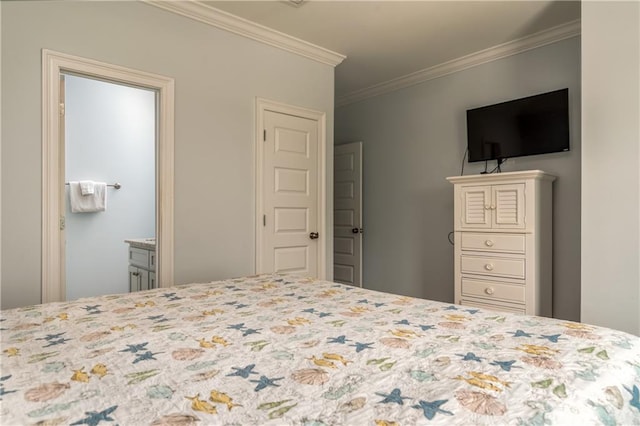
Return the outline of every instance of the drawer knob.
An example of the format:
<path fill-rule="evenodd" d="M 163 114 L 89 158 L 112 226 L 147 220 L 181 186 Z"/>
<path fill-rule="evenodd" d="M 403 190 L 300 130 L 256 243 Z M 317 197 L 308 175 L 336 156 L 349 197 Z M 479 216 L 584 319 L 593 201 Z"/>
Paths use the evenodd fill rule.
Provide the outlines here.
<path fill-rule="evenodd" d="M 495 205 L 491 205 L 491 209 L 494 210 L 496 209 L 496 206 Z"/>
<path fill-rule="evenodd" d="M 484 206 L 485 210 L 488 210 L 492 207 L 490 205 L 486 205 Z"/>
<path fill-rule="evenodd" d="M 492 287 L 488 287 L 485 289 L 485 293 L 488 295 L 493 295 L 494 293 L 494 288 Z"/>
<path fill-rule="evenodd" d="M 487 264 L 485 264 L 485 269 L 488 271 L 492 271 L 494 269 L 494 265 L 489 263 Z"/>
<path fill-rule="evenodd" d="M 492 247 L 494 244 L 495 243 L 491 240 L 487 240 L 486 239 L 485 244 L 488 247 Z"/>

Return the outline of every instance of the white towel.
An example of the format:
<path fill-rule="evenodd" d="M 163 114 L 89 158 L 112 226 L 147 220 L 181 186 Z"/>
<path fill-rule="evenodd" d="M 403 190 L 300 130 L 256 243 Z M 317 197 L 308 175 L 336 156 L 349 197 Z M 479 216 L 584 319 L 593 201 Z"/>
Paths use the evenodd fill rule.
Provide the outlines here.
<path fill-rule="evenodd" d="M 106 183 L 100 182 L 94 182 L 94 193 L 90 195 L 82 195 L 80 184 L 79 182 L 70 182 L 70 196 L 71 212 L 74 213 L 97 212 L 106 210 L 107 198 Z"/>
<path fill-rule="evenodd" d="M 81 192 L 83 196 L 87 195 L 91 195 L 94 194 L 95 190 L 95 182 L 91 181 L 79 181 Z"/>

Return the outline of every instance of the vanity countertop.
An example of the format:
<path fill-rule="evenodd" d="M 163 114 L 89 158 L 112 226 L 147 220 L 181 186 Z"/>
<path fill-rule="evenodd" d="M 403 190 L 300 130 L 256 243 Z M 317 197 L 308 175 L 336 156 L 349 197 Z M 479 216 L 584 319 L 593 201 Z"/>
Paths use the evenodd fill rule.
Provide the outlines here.
<path fill-rule="evenodd" d="M 152 250 L 155 251 L 156 243 L 156 239 L 154 238 L 139 238 L 135 239 L 126 239 L 125 242 L 126 243 L 130 244 L 130 246 L 148 250 Z"/>

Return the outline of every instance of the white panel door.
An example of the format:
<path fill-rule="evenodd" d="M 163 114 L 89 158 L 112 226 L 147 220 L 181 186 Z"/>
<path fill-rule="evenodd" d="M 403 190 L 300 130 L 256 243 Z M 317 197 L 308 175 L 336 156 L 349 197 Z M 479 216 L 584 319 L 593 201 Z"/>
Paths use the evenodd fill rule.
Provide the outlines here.
<path fill-rule="evenodd" d="M 351 144 L 337 145 L 334 149 L 334 281 L 362 287 L 362 142 L 349 143 Z"/>
<path fill-rule="evenodd" d="M 264 273 L 275 272 L 293 272 L 315 277 L 318 275 L 318 122 L 314 120 L 266 110 L 264 114 L 264 136 L 262 177 L 263 193 L 263 225 L 262 264 L 258 272 Z"/>

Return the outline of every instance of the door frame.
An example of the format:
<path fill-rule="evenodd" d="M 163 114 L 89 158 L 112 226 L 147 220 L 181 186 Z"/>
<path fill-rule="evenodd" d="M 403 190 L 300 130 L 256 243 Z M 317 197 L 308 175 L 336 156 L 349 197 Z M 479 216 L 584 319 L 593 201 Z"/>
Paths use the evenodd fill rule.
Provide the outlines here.
<path fill-rule="evenodd" d="M 64 257 L 65 243 L 61 229 L 64 219 L 64 182 L 64 145 L 61 135 L 60 117 L 61 95 L 59 80 L 62 73 L 69 73 L 111 82 L 145 88 L 157 91 L 156 177 L 156 249 L 158 258 L 157 269 L 158 287 L 167 287 L 173 285 L 174 277 L 174 110 L 174 79 L 159 75 L 44 49 L 42 53 L 42 250 L 41 267 L 42 303 L 66 300 L 66 286 L 64 274 Z"/>
<path fill-rule="evenodd" d="M 327 162 L 326 123 L 326 113 L 306 108 L 295 106 L 258 97 L 256 101 L 256 111 L 255 154 L 256 158 L 255 167 L 256 178 L 255 223 L 255 273 L 259 274 L 265 271 L 263 263 L 263 235 L 264 231 L 263 222 L 264 197 L 263 190 L 264 134 L 264 115 L 267 111 L 300 117 L 316 121 L 318 134 L 318 195 L 317 204 L 318 230 L 319 234 L 317 256 L 318 279 L 327 279 L 327 243 L 329 235 L 327 225 L 327 177 L 326 166 Z"/>

